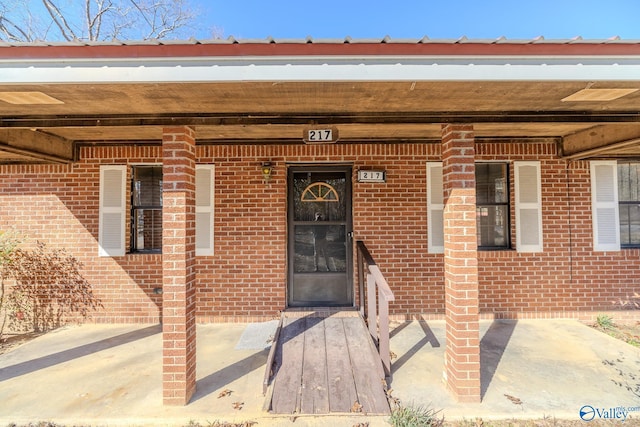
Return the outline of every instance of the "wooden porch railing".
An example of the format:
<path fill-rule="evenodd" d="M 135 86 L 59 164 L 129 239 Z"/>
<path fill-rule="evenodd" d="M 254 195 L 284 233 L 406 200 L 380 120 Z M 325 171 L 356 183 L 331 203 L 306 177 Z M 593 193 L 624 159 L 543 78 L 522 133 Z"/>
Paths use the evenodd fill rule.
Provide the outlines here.
<path fill-rule="evenodd" d="M 367 321 L 369 331 L 372 337 L 377 344 L 378 350 L 386 375 L 390 376 L 391 372 L 390 355 L 389 320 L 389 302 L 394 300 L 394 295 L 388 283 L 379 269 L 363 241 L 357 241 L 357 262 L 359 286 L 360 312 Z M 364 288 L 365 282 L 367 286 L 366 293 L 366 306 L 365 303 L 365 292 Z"/>

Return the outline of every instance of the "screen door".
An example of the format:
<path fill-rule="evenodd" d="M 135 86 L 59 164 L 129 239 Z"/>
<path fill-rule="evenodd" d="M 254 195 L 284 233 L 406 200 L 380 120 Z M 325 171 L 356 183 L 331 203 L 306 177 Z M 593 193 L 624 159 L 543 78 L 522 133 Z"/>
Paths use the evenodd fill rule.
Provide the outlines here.
<path fill-rule="evenodd" d="M 289 267 L 288 306 L 351 306 L 353 302 L 352 276 L 351 217 L 351 168 L 296 168 L 289 169 L 288 257 Z"/>

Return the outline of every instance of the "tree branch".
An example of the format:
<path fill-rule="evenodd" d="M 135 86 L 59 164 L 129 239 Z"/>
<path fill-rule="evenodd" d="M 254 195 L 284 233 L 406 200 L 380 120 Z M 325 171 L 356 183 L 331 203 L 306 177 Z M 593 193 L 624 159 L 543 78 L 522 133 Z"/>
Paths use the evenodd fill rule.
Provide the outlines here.
<path fill-rule="evenodd" d="M 0 31 L 6 35 L 8 41 L 33 41 L 30 35 L 24 30 L 10 20 L 4 16 L 0 16 Z M 19 33 L 22 37 L 15 34 L 15 32 Z M 13 28 L 14 31 L 11 31 L 10 28 Z"/>
<path fill-rule="evenodd" d="M 42 0 L 43 5 L 44 5 L 54 22 L 57 26 L 61 32 L 62 36 L 68 41 L 74 40 L 78 38 L 73 30 L 69 25 L 65 17 L 61 12 L 59 8 L 50 0 Z M 67 30 L 68 31 L 70 35 L 67 34 Z"/>

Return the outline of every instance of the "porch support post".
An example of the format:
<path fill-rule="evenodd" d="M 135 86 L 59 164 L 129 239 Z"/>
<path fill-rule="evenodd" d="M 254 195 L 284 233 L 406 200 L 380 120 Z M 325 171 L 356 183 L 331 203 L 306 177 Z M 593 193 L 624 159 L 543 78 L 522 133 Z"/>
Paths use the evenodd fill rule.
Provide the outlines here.
<path fill-rule="evenodd" d="M 475 152 L 473 125 L 447 124 L 442 126 L 442 147 L 444 202 L 444 243 L 446 339 L 444 378 L 447 385 L 459 402 L 480 402 L 481 396 L 480 368 L 479 310 L 476 225 Z"/>
<path fill-rule="evenodd" d="M 163 400 L 166 405 L 186 405 L 195 391 L 196 383 L 196 344 L 195 303 L 195 131 L 189 127 L 163 128 L 162 150 L 163 154 L 163 241 L 162 246 L 163 292 Z"/>

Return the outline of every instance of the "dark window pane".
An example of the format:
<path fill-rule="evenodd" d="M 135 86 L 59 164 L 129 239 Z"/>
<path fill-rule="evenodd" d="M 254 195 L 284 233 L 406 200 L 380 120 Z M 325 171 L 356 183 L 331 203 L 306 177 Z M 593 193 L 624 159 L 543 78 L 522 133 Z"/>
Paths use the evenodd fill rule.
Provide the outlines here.
<path fill-rule="evenodd" d="M 640 163 L 622 163 L 618 165 L 618 193 L 620 202 L 640 201 L 640 186 L 639 182 L 640 172 Z"/>
<path fill-rule="evenodd" d="M 499 163 L 480 163 L 476 165 L 476 195 L 478 204 L 508 203 L 507 171 L 507 165 Z"/>
<path fill-rule="evenodd" d="M 162 166 L 140 166 L 133 169 L 133 204 L 138 207 L 143 206 L 151 206 L 162 207 Z"/>
<path fill-rule="evenodd" d="M 503 205 L 491 206 L 477 207 L 476 211 L 477 233 L 477 243 L 479 247 L 508 247 L 509 242 L 508 235 L 508 206 Z"/>
<path fill-rule="evenodd" d="M 136 209 L 137 223 L 135 228 L 136 232 L 135 240 L 136 244 L 135 249 L 140 251 L 143 250 L 160 250 L 162 246 L 162 210 L 158 209 Z"/>
<path fill-rule="evenodd" d="M 510 244 L 509 231 L 509 192 L 507 163 L 476 163 L 476 203 L 477 243 L 480 248 L 508 248 Z"/>
<path fill-rule="evenodd" d="M 630 246 L 636 246 L 640 245 L 640 205 L 635 203 L 631 204 L 621 204 L 619 208 L 620 228 L 620 233 L 621 245 Z"/>
<path fill-rule="evenodd" d="M 640 163 L 619 163 L 617 167 L 618 177 L 619 218 L 620 222 L 620 241 L 622 246 L 631 247 L 640 246 Z"/>
<path fill-rule="evenodd" d="M 297 273 L 324 272 L 345 272 L 347 261 L 345 226 L 343 225 L 329 225 L 320 223 L 316 225 L 295 225 L 295 248 L 294 271 Z"/>
<path fill-rule="evenodd" d="M 160 251 L 162 247 L 162 166 L 135 166 L 132 170 L 132 210 L 131 214 L 132 226 L 131 241 L 132 251 Z"/>

